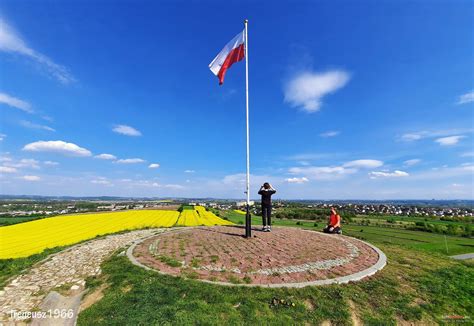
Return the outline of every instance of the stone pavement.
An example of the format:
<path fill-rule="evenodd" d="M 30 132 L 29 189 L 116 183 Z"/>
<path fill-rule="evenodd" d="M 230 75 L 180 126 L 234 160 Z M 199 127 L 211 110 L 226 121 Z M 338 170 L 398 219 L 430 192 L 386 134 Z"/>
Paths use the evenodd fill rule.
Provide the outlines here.
<path fill-rule="evenodd" d="M 96 239 L 77 245 L 53 255 L 32 267 L 29 271 L 10 280 L 8 284 L 0 292 L 0 325 L 10 325 L 22 319 L 20 315 L 12 316 L 12 312 L 23 313 L 38 311 L 36 321 L 43 318 L 40 305 L 47 295 L 52 291 L 67 292 L 68 296 L 77 297 L 85 288 L 85 278 L 101 274 L 100 264 L 117 249 L 128 246 L 135 241 L 164 231 L 164 229 L 148 229 L 107 236 L 103 238 Z M 71 317 L 67 311 L 61 312 L 49 311 L 48 314 L 61 314 L 66 315 L 66 319 Z M 74 312 L 73 320 L 76 317 Z"/>
<path fill-rule="evenodd" d="M 252 239 L 243 238 L 243 229 L 235 226 L 221 226 L 217 227 L 201 227 L 165 233 L 147 239 L 127 251 L 133 263 L 176 276 L 182 276 L 220 283 L 234 283 L 257 285 L 277 285 L 308 284 L 325 281 L 320 284 L 328 284 L 335 280 L 334 282 L 345 282 L 361 278 L 372 274 L 384 267 L 386 258 L 380 250 L 362 241 L 346 236 L 325 234 L 318 232 L 286 227 L 274 227 L 273 232 L 262 232 L 254 231 Z"/>
<path fill-rule="evenodd" d="M 450 256 L 450 257 L 457 260 L 463 260 L 474 259 L 474 253 L 467 253 L 469 254 L 465 254 Z"/>

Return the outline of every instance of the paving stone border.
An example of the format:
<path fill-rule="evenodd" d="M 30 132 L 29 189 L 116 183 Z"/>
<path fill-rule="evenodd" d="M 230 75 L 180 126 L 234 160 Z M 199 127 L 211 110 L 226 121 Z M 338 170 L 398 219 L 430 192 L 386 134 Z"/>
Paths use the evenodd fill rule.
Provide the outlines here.
<path fill-rule="evenodd" d="M 22 274 L 14 276 L 8 280 L 4 288 L 0 290 L 0 325 L 22 325 L 27 318 L 12 316 L 12 312 L 25 313 L 40 311 L 53 307 L 70 308 L 74 311 L 72 317 L 54 319 L 34 318 L 32 324 L 49 325 L 64 324 L 74 324 L 77 316 L 77 305 L 85 288 L 85 278 L 92 276 L 96 276 L 102 273 L 100 266 L 103 261 L 119 248 L 126 248 L 138 239 L 159 233 L 164 230 L 159 228 L 130 231 L 124 233 L 105 235 L 104 237 L 88 240 L 51 255 L 34 265 Z M 68 296 L 61 296 L 58 292 L 66 292 Z"/>
<path fill-rule="evenodd" d="M 387 263 L 387 257 L 380 249 L 371 244 L 361 240 L 346 236 L 340 235 L 331 235 L 323 234 L 328 237 L 341 237 L 362 243 L 369 247 L 377 253 L 378 259 L 375 264 L 361 271 L 349 275 L 327 279 L 294 283 L 296 282 L 292 282 L 273 284 L 249 284 L 241 283 L 237 284 L 228 282 L 218 281 L 214 281 L 203 279 L 195 279 L 198 281 L 211 284 L 226 286 L 256 287 L 275 288 L 300 288 L 308 286 L 317 286 L 333 284 L 341 284 L 358 281 L 375 274 L 379 271 L 384 268 Z M 152 268 L 143 264 L 137 260 L 133 253 L 136 247 L 145 241 L 157 236 L 154 235 L 149 237 L 143 238 L 135 242 L 128 248 L 126 253 L 129 260 L 135 265 L 148 270 L 156 272 L 160 274 L 176 277 L 180 277 Z M 165 231 L 159 235 L 163 235 L 172 232 L 180 232 L 180 229 L 176 230 Z M 317 232 L 315 231 L 299 229 L 306 232 Z M 181 230 L 181 232 L 190 230 L 187 227 L 186 230 Z M 248 242 L 252 240 L 244 240 Z"/>

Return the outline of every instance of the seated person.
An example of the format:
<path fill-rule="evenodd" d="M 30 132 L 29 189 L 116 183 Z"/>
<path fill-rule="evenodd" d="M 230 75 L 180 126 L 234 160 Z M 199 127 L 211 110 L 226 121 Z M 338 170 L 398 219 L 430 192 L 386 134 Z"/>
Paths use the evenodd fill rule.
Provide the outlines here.
<path fill-rule="evenodd" d="M 341 218 L 334 208 L 331 208 L 331 213 L 328 224 L 323 230 L 324 233 L 333 233 L 340 234 L 342 233 L 341 228 Z"/>

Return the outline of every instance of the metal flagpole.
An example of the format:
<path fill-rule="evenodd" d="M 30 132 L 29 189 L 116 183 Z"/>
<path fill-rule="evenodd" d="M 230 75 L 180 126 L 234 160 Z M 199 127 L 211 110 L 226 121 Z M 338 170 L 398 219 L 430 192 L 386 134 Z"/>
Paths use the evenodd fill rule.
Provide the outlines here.
<path fill-rule="evenodd" d="M 245 50 L 246 72 L 246 160 L 247 158 L 246 165 L 246 194 L 247 198 L 246 213 L 245 236 L 247 238 L 251 238 L 251 225 L 250 202 L 250 171 L 249 148 L 249 102 L 248 79 L 248 20 L 246 19 L 244 20 L 245 32 Z"/>

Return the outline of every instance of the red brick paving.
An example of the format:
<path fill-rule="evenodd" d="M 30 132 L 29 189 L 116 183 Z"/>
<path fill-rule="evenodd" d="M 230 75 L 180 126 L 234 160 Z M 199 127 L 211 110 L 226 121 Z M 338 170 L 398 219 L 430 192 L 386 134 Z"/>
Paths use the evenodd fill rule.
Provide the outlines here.
<path fill-rule="evenodd" d="M 162 272 L 174 275 L 191 275 L 196 278 L 214 281 L 266 284 L 295 283 L 320 280 L 349 275 L 363 270 L 375 264 L 379 258 L 377 253 L 370 247 L 357 239 L 335 235 L 330 235 L 293 228 L 276 227 L 270 232 L 253 231 L 253 239 L 243 239 L 244 229 L 240 227 L 228 226 L 186 228 L 179 232 L 166 233 L 144 241 L 135 248 L 134 255 L 139 262 Z M 182 263 L 182 267 L 172 267 L 161 261 L 160 256 L 172 258 Z"/>

